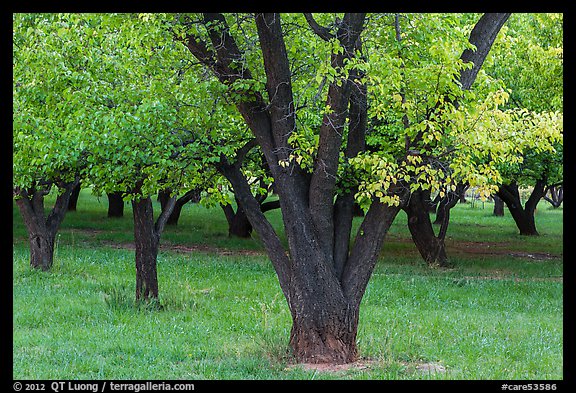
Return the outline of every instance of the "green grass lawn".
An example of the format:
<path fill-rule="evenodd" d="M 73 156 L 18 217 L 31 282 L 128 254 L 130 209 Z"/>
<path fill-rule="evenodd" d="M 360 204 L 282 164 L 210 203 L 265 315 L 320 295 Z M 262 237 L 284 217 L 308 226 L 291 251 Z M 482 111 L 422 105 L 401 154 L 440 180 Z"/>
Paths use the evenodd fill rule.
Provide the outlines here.
<path fill-rule="evenodd" d="M 320 372 L 292 364 L 287 348 L 292 319 L 272 268 L 258 239 L 228 239 L 226 222 L 222 210 L 187 204 L 178 226 L 165 229 L 158 265 L 161 311 L 134 303 L 135 274 L 130 205 L 126 206 L 124 219 L 106 219 L 106 197 L 99 200 L 83 189 L 76 212 L 68 213 L 58 237 L 54 267 L 49 273 L 29 269 L 27 235 L 15 207 L 13 229 L 13 378 L 20 379 L 420 379 L 563 379 L 563 246 L 562 210 L 552 210 L 541 202 L 536 219 L 540 237 L 520 237 L 508 212 L 505 217 L 491 217 L 491 204 L 458 205 L 453 211 L 447 242 L 448 254 L 455 266 L 450 269 L 432 269 L 424 265 L 410 239 L 404 212 L 398 216 L 390 232 L 361 306 L 358 342 L 362 366 L 335 372 Z M 266 213 L 280 233 L 282 227 L 279 210 Z M 444 371 L 420 371 L 423 364 L 440 365 Z"/>

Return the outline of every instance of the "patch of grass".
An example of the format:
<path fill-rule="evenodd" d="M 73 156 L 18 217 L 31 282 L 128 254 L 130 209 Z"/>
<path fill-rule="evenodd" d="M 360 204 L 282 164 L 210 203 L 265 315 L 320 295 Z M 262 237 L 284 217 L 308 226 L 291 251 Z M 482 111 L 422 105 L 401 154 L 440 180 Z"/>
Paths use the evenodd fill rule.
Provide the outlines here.
<path fill-rule="evenodd" d="M 563 379 L 563 311 L 562 210 L 539 209 L 537 222 L 542 238 L 520 238 L 510 217 L 490 217 L 491 210 L 459 205 L 453 211 L 448 248 L 454 269 L 431 269 L 424 264 L 410 240 L 403 212 L 393 226 L 362 302 L 358 339 L 359 352 L 367 366 L 334 372 L 320 372 L 293 365 L 287 348 L 292 319 L 271 264 L 263 253 L 246 253 L 242 250 L 262 251 L 258 238 L 228 240 L 225 219 L 220 209 L 209 209 L 187 204 L 178 227 L 166 228 L 158 261 L 160 306 L 135 302 L 134 251 L 123 246 L 132 242 L 132 223 L 128 205 L 123 219 L 107 219 L 105 201 L 97 200 L 84 190 L 76 213 L 68 214 L 61 230 L 53 269 L 47 273 L 29 269 L 27 237 L 15 208 L 14 216 L 13 281 L 13 374 L 16 379 L 474 379 Z M 510 255 L 508 251 L 549 253 L 555 258 L 541 259 Z M 205 251 L 181 251 L 170 247 L 177 244 L 187 246 L 206 245 Z M 421 364 L 442 365 L 446 372 L 421 372 Z M 274 225 L 281 231 L 280 211 L 269 212 Z M 461 246 L 474 241 L 475 249 Z"/>

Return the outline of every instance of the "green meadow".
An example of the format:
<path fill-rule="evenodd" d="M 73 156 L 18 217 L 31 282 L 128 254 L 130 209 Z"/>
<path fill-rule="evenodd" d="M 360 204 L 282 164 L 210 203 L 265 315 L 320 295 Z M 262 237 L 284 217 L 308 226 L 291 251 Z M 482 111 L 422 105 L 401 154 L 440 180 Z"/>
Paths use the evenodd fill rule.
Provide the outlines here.
<path fill-rule="evenodd" d="M 13 379 L 153 379 L 189 380 L 208 379 L 519 379 L 563 379 L 563 211 L 541 201 L 535 218 L 540 237 L 520 237 L 508 210 L 504 217 L 493 217 L 491 203 L 459 204 L 453 209 L 446 246 L 453 267 L 445 269 L 427 267 L 411 241 L 403 211 L 399 214 L 388 235 L 362 303 L 357 341 L 361 360 L 350 367 L 325 371 L 294 364 L 288 349 L 291 317 L 274 271 L 255 233 L 251 239 L 229 239 L 223 210 L 187 203 L 177 226 L 167 226 L 163 234 L 158 262 L 161 308 L 135 303 L 135 275 L 131 207 L 127 203 L 123 218 L 106 218 L 107 199 L 94 197 L 89 190 L 82 190 L 77 211 L 68 213 L 57 237 L 54 266 L 49 273 L 30 269 L 27 234 L 15 204 L 13 208 Z M 266 212 L 279 233 L 283 233 L 280 210 Z"/>

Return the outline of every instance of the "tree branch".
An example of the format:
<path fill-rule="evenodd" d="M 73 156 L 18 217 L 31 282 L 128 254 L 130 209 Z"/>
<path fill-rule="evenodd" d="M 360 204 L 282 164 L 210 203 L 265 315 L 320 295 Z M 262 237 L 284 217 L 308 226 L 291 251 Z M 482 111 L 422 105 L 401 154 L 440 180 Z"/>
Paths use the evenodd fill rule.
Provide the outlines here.
<path fill-rule="evenodd" d="M 485 13 L 478 21 L 474 27 L 470 35 L 469 42 L 476 46 L 476 50 L 466 49 L 461 56 L 461 60 L 465 62 L 473 62 L 474 66 L 470 69 L 462 70 L 460 77 L 460 82 L 463 90 L 468 90 L 473 83 L 501 28 L 511 15 L 510 13 Z"/>
<path fill-rule="evenodd" d="M 313 17 L 311 13 L 304 13 L 304 16 L 309 25 L 316 35 L 317 35 L 322 39 L 326 41 L 329 41 L 335 37 L 330 31 L 329 29 L 318 24 L 314 18 Z"/>

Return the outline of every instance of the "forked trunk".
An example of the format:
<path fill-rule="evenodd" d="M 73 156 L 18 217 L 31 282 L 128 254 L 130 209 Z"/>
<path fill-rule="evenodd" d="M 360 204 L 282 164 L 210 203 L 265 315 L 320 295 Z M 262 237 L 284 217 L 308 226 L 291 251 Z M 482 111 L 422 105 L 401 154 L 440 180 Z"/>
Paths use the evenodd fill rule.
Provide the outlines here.
<path fill-rule="evenodd" d="M 50 192 L 50 186 L 43 189 L 15 189 L 16 203 L 21 214 L 29 236 L 30 252 L 30 267 L 40 269 L 47 271 L 53 266 L 54 257 L 55 239 L 60 225 L 64 219 L 68 206 L 70 196 L 73 190 L 79 184 L 79 179 L 77 178 L 71 182 L 60 184 L 60 190 L 53 207 L 46 218 L 44 211 L 44 197 Z"/>
<path fill-rule="evenodd" d="M 447 266 L 448 262 L 445 246 L 444 237 L 440 238 L 436 236 L 430 217 L 428 208 L 429 204 L 426 199 L 424 194 L 419 191 L 414 191 L 404 209 L 408 219 L 408 226 L 413 240 L 420 254 L 426 263 L 430 265 Z"/>
<path fill-rule="evenodd" d="M 508 208 L 519 230 L 520 235 L 529 236 L 538 236 L 539 234 L 536 228 L 534 214 L 535 216 L 536 207 L 541 198 L 545 195 L 545 179 L 539 179 L 536 183 L 531 194 L 523 207 L 521 201 L 518 185 L 514 183 L 501 186 L 498 192 L 498 196 L 502 199 Z"/>

